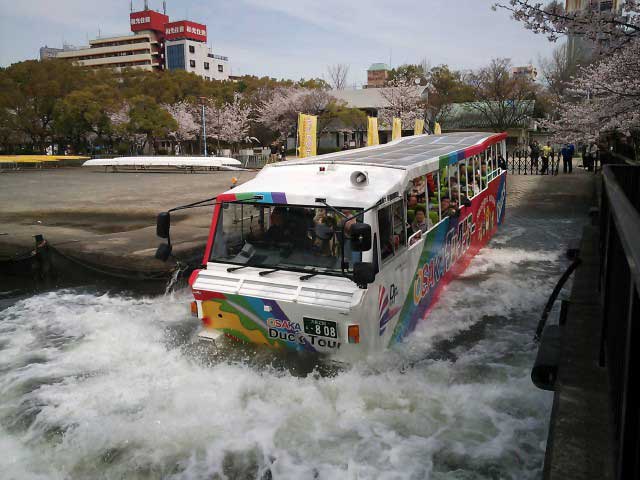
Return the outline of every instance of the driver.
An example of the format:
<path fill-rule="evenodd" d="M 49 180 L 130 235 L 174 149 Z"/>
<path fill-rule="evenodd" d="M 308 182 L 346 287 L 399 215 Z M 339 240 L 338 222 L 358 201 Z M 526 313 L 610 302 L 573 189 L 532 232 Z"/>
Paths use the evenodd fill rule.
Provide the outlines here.
<path fill-rule="evenodd" d="M 286 210 L 282 207 L 276 207 L 271 214 L 270 219 L 270 226 L 265 235 L 265 240 L 272 243 L 282 243 L 291 240 L 292 229 L 290 223 L 286 218 Z"/>

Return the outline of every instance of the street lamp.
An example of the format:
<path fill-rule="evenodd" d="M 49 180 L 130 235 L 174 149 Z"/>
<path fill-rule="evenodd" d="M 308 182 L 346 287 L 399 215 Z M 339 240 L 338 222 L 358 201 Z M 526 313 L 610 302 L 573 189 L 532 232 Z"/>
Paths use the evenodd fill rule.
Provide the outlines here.
<path fill-rule="evenodd" d="M 203 137 L 204 153 L 204 157 L 208 157 L 207 146 L 206 126 L 205 109 L 206 101 L 206 97 L 199 97 L 202 102 L 202 119 Z"/>

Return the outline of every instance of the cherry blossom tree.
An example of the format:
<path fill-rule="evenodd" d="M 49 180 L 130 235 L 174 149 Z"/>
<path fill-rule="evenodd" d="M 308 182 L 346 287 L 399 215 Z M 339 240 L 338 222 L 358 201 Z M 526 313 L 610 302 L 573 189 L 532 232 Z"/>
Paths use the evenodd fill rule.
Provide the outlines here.
<path fill-rule="evenodd" d="M 146 139 L 145 134 L 140 134 L 132 133 L 129 128 L 130 120 L 130 113 L 131 107 L 128 102 L 123 102 L 120 106 L 107 113 L 111 126 L 112 139 L 127 142 L 135 146 L 143 145 Z"/>
<path fill-rule="evenodd" d="M 415 83 L 401 79 L 391 80 L 388 86 L 380 89 L 380 93 L 386 101 L 388 105 L 378 110 L 379 127 L 390 128 L 394 117 L 401 119 L 403 129 L 414 129 L 416 119 L 423 119 L 425 116 L 425 101 L 422 96 L 423 87 L 416 86 Z"/>
<path fill-rule="evenodd" d="M 640 5 L 637 0 L 627 0 L 619 11 L 601 12 L 593 8 L 575 12 L 566 12 L 558 2 L 552 2 L 546 5 L 528 0 L 511 0 L 506 4 L 496 4 L 495 7 L 509 9 L 515 20 L 523 22 L 526 28 L 546 36 L 554 42 L 563 34 L 579 35 L 593 41 L 597 57 L 593 63 L 579 69 L 576 76 L 567 87 L 567 93 L 560 98 L 557 104 L 559 119 L 544 123 L 559 141 L 596 141 L 604 135 L 617 134 L 629 135 L 640 130 Z"/>
<path fill-rule="evenodd" d="M 640 42 L 634 41 L 623 49 L 604 59 L 581 70 L 580 75 L 571 83 L 571 94 L 580 100 L 562 99 L 559 106 L 560 119 L 545 125 L 560 139 L 571 140 L 597 141 L 598 137 L 613 133 L 618 133 L 628 136 L 640 129 Z"/>
<path fill-rule="evenodd" d="M 130 107 L 128 103 L 123 103 L 120 107 L 112 111 L 107 113 L 107 115 L 114 129 L 118 129 L 129 122 L 129 113 Z"/>
<path fill-rule="evenodd" d="M 179 144 L 186 141 L 191 141 L 197 138 L 201 128 L 200 122 L 196 121 L 196 107 L 192 104 L 184 101 L 171 105 L 164 105 L 163 108 L 170 113 L 176 122 L 178 128 L 174 131 L 170 132 L 170 136 L 176 139 Z"/>
<path fill-rule="evenodd" d="M 275 90 L 270 97 L 259 105 L 256 112 L 257 121 L 278 134 L 278 139 L 283 140 L 293 133 L 297 124 L 299 113 L 314 115 L 319 115 L 326 111 L 329 105 L 337 100 L 325 90 L 289 87 Z M 319 128 L 320 133 L 323 128 Z"/>
<path fill-rule="evenodd" d="M 252 106 L 242 103 L 242 97 L 236 94 L 233 101 L 225 104 L 222 109 L 221 116 L 223 120 L 218 135 L 221 141 L 231 144 L 236 144 L 240 143 L 246 139 L 248 135 L 250 127 L 250 117 L 252 110 Z"/>
<path fill-rule="evenodd" d="M 233 145 L 238 144 L 245 140 L 248 135 L 250 129 L 251 115 L 252 109 L 250 105 L 244 103 L 241 96 L 236 94 L 233 101 L 219 105 L 211 101 L 206 109 L 207 136 L 217 140 L 219 148 L 221 142 Z"/>
<path fill-rule="evenodd" d="M 570 34 L 584 37 L 594 42 L 599 51 L 611 51 L 620 49 L 640 36 L 640 2 L 636 0 L 626 0 L 619 11 L 600 11 L 596 8 L 591 8 L 570 12 L 565 11 L 562 3 L 556 0 L 545 4 L 535 0 L 509 0 L 509 2 L 497 2 L 492 8 L 501 8 L 512 12 L 513 18 L 517 21 L 522 22 L 526 28 L 536 33 L 546 35 L 548 39 L 555 42 L 564 35 Z"/>

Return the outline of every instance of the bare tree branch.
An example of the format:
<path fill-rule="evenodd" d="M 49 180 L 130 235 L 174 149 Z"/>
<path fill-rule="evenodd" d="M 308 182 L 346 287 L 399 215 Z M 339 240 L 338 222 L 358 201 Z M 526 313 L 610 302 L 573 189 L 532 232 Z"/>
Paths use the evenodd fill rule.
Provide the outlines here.
<path fill-rule="evenodd" d="M 329 82 L 332 87 L 337 90 L 343 90 L 347 85 L 348 76 L 350 68 L 348 64 L 335 64 L 327 67 L 327 71 L 329 78 Z"/>

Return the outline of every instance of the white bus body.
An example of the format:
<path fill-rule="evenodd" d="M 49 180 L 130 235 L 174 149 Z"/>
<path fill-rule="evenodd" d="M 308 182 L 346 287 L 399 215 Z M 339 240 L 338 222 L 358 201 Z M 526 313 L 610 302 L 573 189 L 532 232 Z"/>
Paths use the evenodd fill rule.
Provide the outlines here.
<path fill-rule="evenodd" d="M 252 180 L 217 197 L 203 268 L 194 272 L 190 281 L 205 337 L 217 331 L 238 340 L 278 348 L 329 354 L 346 362 L 383 349 L 403 339 L 425 318 L 446 283 L 465 268 L 474 254 L 488 241 L 504 218 L 506 199 L 506 173 L 500 166 L 505 153 L 505 134 L 475 133 L 458 133 L 435 136 L 406 137 L 385 145 L 269 165 Z M 241 224 L 234 231 L 228 220 L 232 209 L 240 211 Z M 371 248 L 358 251 L 366 242 L 367 225 L 371 232 Z M 351 238 L 347 232 L 362 232 L 366 234 Z"/>

